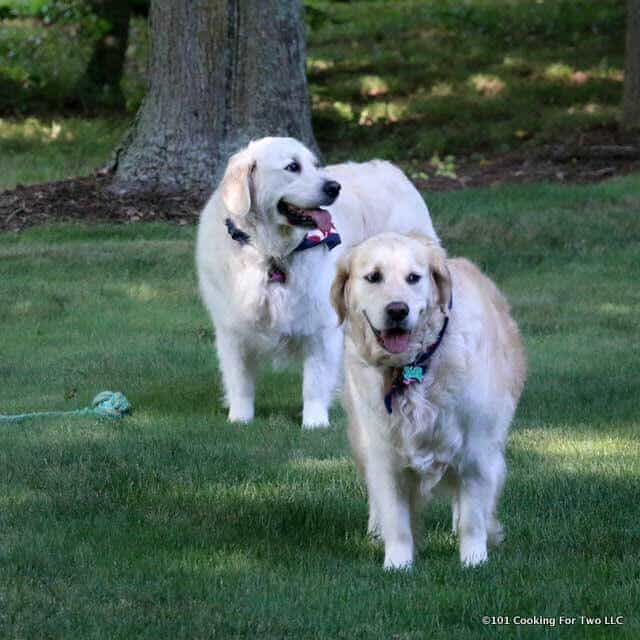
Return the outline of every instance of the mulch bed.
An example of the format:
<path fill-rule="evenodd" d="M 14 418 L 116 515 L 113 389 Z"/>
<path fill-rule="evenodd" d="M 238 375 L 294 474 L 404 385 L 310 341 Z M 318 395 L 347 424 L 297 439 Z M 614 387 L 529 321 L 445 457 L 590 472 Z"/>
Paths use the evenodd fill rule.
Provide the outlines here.
<path fill-rule="evenodd" d="M 418 168 L 420 173 L 429 177 L 415 179 L 419 188 L 427 192 L 456 190 L 469 187 L 547 181 L 559 183 L 590 183 L 640 170 L 640 137 L 624 134 L 615 128 L 601 128 L 581 134 L 576 140 L 479 160 L 456 158 L 455 177 L 439 176 L 436 168 L 428 164 Z M 0 193 L 0 231 L 18 231 L 37 224 L 74 220 L 93 221 L 110 221 L 127 224 L 151 221 L 163 221 L 182 225 L 195 224 L 208 194 L 202 191 L 170 193 L 160 191 L 128 193 L 119 191 L 114 187 L 111 175 L 102 172 L 91 176 L 55 182 L 24 186 Z"/>
<path fill-rule="evenodd" d="M 161 191 L 122 193 L 113 188 L 112 176 L 104 173 L 98 173 L 92 176 L 26 186 L 20 186 L 0 193 L 0 231 L 17 231 L 33 225 L 61 221 L 79 220 L 100 222 L 109 221 L 129 224 L 147 221 L 163 221 L 181 224 L 195 224 L 207 195 L 199 191 L 169 193 Z"/>
<path fill-rule="evenodd" d="M 640 171 L 640 146 L 597 145 L 579 149 L 559 146 L 533 152 L 529 155 L 516 154 L 483 160 L 479 163 L 462 162 L 456 169 L 456 179 L 437 175 L 430 175 L 428 180 L 416 179 L 416 183 L 422 191 L 444 191 L 481 186 L 496 186 L 509 183 L 549 182 L 583 184 L 596 182 L 613 177 Z"/>

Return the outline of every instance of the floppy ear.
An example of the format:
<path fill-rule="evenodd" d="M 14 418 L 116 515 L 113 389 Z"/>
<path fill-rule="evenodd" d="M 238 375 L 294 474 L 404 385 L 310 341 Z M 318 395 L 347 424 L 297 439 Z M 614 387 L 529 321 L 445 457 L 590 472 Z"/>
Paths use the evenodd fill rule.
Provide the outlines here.
<path fill-rule="evenodd" d="M 230 213 L 236 216 L 244 216 L 249 212 L 251 205 L 251 176 L 256 164 L 254 160 L 244 151 L 231 156 L 221 183 L 221 190 L 223 201 Z"/>
<path fill-rule="evenodd" d="M 346 298 L 350 264 L 349 255 L 345 253 L 338 262 L 336 273 L 332 285 L 330 295 L 331 303 L 339 319 L 339 324 L 343 323 L 347 314 L 347 303 Z"/>
<path fill-rule="evenodd" d="M 425 246 L 428 252 L 428 256 L 431 276 L 436 286 L 438 293 L 437 302 L 442 312 L 448 316 L 448 308 L 451 297 L 452 286 L 450 273 L 446 263 L 446 252 L 437 242 L 421 233 L 416 232 L 412 232 L 407 235 Z"/>
<path fill-rule="evenodd" d="M 443 314 L 448 315 L 448 309 L 451 298 L 452 286 L 450 273 L 446 263 L 446 255 L 444 251 L 438 247 L 433 247 L 431 255 L 430 270 L 438 292 L 437 301 Z"/>

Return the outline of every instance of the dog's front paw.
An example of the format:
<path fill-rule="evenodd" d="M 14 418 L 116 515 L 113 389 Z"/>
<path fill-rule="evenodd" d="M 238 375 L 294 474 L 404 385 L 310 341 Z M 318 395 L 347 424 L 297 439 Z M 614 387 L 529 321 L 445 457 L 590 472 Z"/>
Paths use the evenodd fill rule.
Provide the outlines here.
<path fill-rule="evenodd" d="M 230 411 L 228 415 L 228 421 L 232 423 L 241 424 L 246 424 L 252 421 L 254 417 L 253 413 L 235 413 Z"/>
<path fill-rule="evenodd" d="M 410 570 L 413 564 L 413 550 L 411 546 L 406 544 L 404 545 L 398 545 L 388 546 L 385 551 L 384 570 Z"/>
<path fill-rule="evenodd" d="M 302 425 L 303 429 L 310 429 L 325 428 L 329 426 L 329 416 L 327 407 L 324 404 L 315 402 L 308 402 L 304 404 Z"/>
<path fill-rule="evenodd" d="M 237 400 L 230 402 L 228 417 L 228 422 L 241 423 L 248 423 L 254 419 L 254 405 L 252 401 L 248 400 Z"/>
<path fill-rule="evenodd" d="M 474 567 L 483 564 L 488 560 L 487 546 L 485 542 L 473 540 L 467 541 L 462 540 L 460 547 L 460 556 L 461 562 L 464 567 Z"/>

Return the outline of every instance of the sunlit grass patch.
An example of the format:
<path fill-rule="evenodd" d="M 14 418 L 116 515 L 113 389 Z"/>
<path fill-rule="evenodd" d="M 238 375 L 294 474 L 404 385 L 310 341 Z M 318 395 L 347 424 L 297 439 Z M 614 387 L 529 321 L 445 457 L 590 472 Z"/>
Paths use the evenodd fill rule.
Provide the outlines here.
<path fill-rule="evenodd" d="M 505 82 L 496 76 L 483 74 L 474 74 L 469 80 L 469 84 L 479 93 L 485 96 L 492 97 L 498 95 L 504 90 L 506 86 Z"/>
<path fill-rule="evenodd" d="M 326 71 L 334 67 L 336 63 L 332 60 L 328 60 L 323 58 L 315 58 L 310 55 L 307 58 L 307 67 L 310 71 L 314 72 L 319 72 Z"/>
<path fill-rule="evenodd" d="M 76 138 L 68 125 L 63 133 L 63 124 L 57 120 L 45 121 L 37 118 L 31 117 L 22 121 L 18 120 L 9 120 L 0 118 L 0 141 L 6 144 L 15 141 L 17 147 L 20 145 L 20 141 L 24 140 L 26 144 L 45 145 L 58 140 L 61 136 L 66 141 L 72 141 Z"/>
<path fill-rule="evenodd" d="M 399 101 L 391 101 L 387 102 L 379 101 L 369 103 L 360 111 L 359 124 L 362 126 L 370 126 L 373 124 L 382 122 L 393 123 L 402 120 L 406 112 L 406 106 Z"/>
<path fill-rule="evenodd" d="M 300 453 L 295 452 L 288 464 L 293 469 L 300 470 L 304 472 L 328 474 L 334 474 L 343 473 L 351 468 L 353 464 L 351 459 L 346 457 L 335 459 L 337 458 L 324 459 L 312 458 L 301 456 Z"/>
<path fill-rule="evenodd" d="M 574 69 L 570 66 L 566 64 L 560 63 L 553 63 L 548 66 L 544 71 L 544 75 L 548 78 L 556 80 L 569 80 L 574 72 Z"/>
<path fill-rule="evenodd" d="M 89 174 L 107 163 L 128 125 L 127 119 L 96 119 L 90 120 L 63 117 L 45 118 L 30 117 L 26 119 L 0 118 L 0 189 L 12 188 L 16 185 L 64 179 Z"/>
<path fill-rule="evenodd" d="M 599 307 L 599 311 L 610 316 L 627 316 L 630 314 L 636 314 L 640 313 L 640 307 L 637 305 L 621 304 L 606 302 Z"/>
<path fill-rule="evenodd" d="M 172 558 L 168 560 L 168 570 L 205 572 L 210 573 L 212 578 L 217 574 L 221 572 L 232 572 L 247 573 L 259 566 L 259 562 L 246 551 L 234 550 L 223 550 L 212 553 L 205 550 L 187 552 L 180 558 L 176 560 Z"/>
<path fill-rule="evenodd" d="M 141 302 L 147 302 L 161 296 L 162 294 L 160 290 L 145 282 L 142 282 L 126 287 L 126 293 L 132 298 Z"/>
<path fill-rule="evenodd" d="M 551 430 L 537 429 L 520 429 L 513 435 L 511 447 L 526 455 L 533 453 L 546 460 L 567 470 L 579 470 L 586 474 L 594 472 L 620 474 L 637 473 L 637 463 L 640 453 L 640 443 L 631 435 L 638 427 L 638 423 L 625 425 L 624 435 L 617 430 L 612 433 L 594 433 L 587 428 L 577 432 L 569 425 Z"/>
<path fill-rule="evenodd" d="M 456 155 L 479 151 L 501 152 L 542 143 L 581 129 L 618 122 L 622 88 L 622 6 L 611 1 L 596 3 L 549 0 L 543 3 L 450 2 L 328 3 L 314 0 L 312 4 L 326 12 L 328 20 L 310 32 L 309 50 L 313 58 L 332 62 L 310 70 L 311 93 L 326 100 L 313 102 L 317 137 L 333 158 L 378 156 L 427 160 L 435 153 Z M 340 103 L 350 118 L 334 119 L 324 104 Z"/>
<path fill-rule="evenodd" d="M 454 93 L 454 89 L 451 83 L 445 82 L 437 82 L 432 85 L 430 90 L 430 94 L 435 97 L 446 97 L 451 95 Z"/>
<path fill-rule="evenodd" d="M 384 79 L 379 76 L 371 75 L 365 75 L 360 78 L 360 91 L 363 96 L 374 97 L 385 94 L 389 92 L 389 85 Z"/>

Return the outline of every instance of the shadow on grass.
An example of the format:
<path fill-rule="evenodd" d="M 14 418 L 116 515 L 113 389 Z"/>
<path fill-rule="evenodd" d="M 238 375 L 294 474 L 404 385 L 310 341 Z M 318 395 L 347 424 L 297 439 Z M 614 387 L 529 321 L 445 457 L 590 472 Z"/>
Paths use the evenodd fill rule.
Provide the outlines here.
<path fill-rule="evenodd" d="M 135 391 L 135 401 L 140 410 L 153 416 L 179 418 L 187 416 L 226 419 L 227 407 L 224 397 L 221 374 L 214 369 L 199 377 L 191 375 L 164 379 L 159 382 L 156 378 L 148 385 L 143 385 Z M 280 421 L 297 424 L 301 422 L 302 408 L 302 386 L 299 373 L 293 370 L 273 371 L 265 368 L 257 374 L 256 420 L 270 420 L 275 417 Z"/>
<path fill-rule="evenodd" d="M 53 451 L 50 447 L 32 446 L 17 457 L 46 460 L 41 480 L 32 475 L 20 505 L 8 500 L 3 507 L 9 528 L 28 541 L 35 516 L 41 528 L 63 531 L 68 550 L 83 541 L 107 559 L 117 549 L 131 558 L 159 554 L 210 553 L 218 557 L 236 553 L 272 567 L 319 561 L 380 562 L 379 552 L 366 540 L 366 498 L 356 479 L 352 462 L 344 455 L 334 455 L 322 460 L 293 456 L 284 436 L 278 442 L 279 451 L 256 457 L 250 446 L 217 436 L 191 444 L 178 438 L 154 438 L 149 442 L 121 441 L 116 450 L 105 443 L 65 445 L 64 451 Z M 510 473 L 500 511 L 509 538 L 494 562 L 517 562 L 519 558 L 555 558 L 558 563 L 589 558 L 600 561 L 623 558 L 640 544 L 636 485 L 633 477 L 616 472 L 614 462 L 610 473 L 596 473 L 570 465 L 571 459 L 547 456 L 526 447 L 526 443 L 510 446 Z M 439 500 L 427 510 L 426 542 L 419 563 L 457 558 L 456 546 L 448 531 L 450 518 L 448 506 Z"/>

